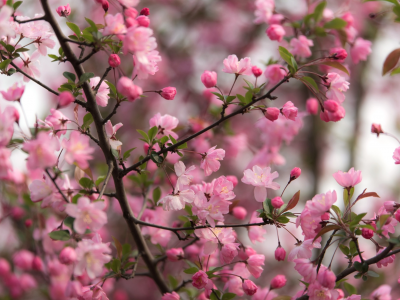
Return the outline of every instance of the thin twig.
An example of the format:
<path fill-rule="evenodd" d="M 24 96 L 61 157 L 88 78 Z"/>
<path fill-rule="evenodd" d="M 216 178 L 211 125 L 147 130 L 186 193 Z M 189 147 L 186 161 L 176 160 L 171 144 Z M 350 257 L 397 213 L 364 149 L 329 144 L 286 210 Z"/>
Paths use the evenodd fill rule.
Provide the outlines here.
<path fill-rule="evenodd" d="M 114 107 L 113 111 L 103 120 L 103 124 L 107 123 L 108 121 L 109 120 L 110 120 L 112 116 L 116 114 L 117 110 L 117 108 L 122 104 L 119 102 L 118 101 Z"/>
<path fill-rule="evenodd" d="M 113 164 L 110 163 L 108 166 L 108 171 L 102 187 L 102 188 L 98 197 L 97 200 L 101 199 L 105 191 L 105 189 L 111 176 L 111 174 L 113 170 L 114 167 Z"/>
<path fill-rule="evenodd" d="M 44 16 L 37 18 L 25 20 L 21 20 L 21 21 L 16 19 L 16 15 L 14 18 L 14 21 L 20 24 L 32 22 L 36 21 L 40 21 L 45 20 Z"/>
<path fill-rule="evenodd" d="M 100 87 L 100 86 L 105 79 L 108 74 L 112 68 L 113 67 L 108 67 L 103 75 L 101 79 L 95 88 L 94 91 L 97 92 Z"/>
<path fill-rule="evenodd" d="M 49 169 L 45 169 L 46 174 L 47 174 L 52 181 L 55 186 L 59 192 L 62 196 L 65 201 L 65 202 L 70 203 L 68 200 L 68 199 L 64 194 L 58 185 L 55 180 L 55 178 L 53 178 L 48 170 Z"/>
<path fill-rule="evenodd" d="M 96 53 L 99 52 L 94 48 L 93 47 L 92 52 L 82 59 L 78 61 L 78 64 L 82 64 L 83 63 L 89 59 Z"/>

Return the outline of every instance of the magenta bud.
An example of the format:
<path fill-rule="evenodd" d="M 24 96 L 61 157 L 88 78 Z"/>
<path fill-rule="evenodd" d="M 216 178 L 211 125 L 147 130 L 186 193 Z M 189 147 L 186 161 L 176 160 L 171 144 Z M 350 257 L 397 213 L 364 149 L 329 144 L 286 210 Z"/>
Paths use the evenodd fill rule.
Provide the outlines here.
<path fill-rule="evenodd" d="M 321 217 L 322 222 L 323 221 L 326 221 L 330 219 L 330 215 L 329 212 L 325 212 Z"/>
<path fill-rule="evenodd" d="M 298 178 L 301 174 L 301 169 L 297 167 L 296 167 L 292 169 L 290 173 L 290 180 L 294 180 Z"/>
<path fill-rule="evenodd" d="M 380 124 L 373 123 L 371 127 L 371 131 L 372 133 L 376 133 L 377 135 L 378 137 L 380 133 L 384 133 L 382 129 Z"/>
<path fill-rule="evenodd" d="M 182 248 L 171 248 L 166 251 L 166 255 L 169 260 L 173 262 L 175 262 L 183 258 L 184 256 L 184 252 Z"/>
<path fill-rule="evenodd" d="M 150 15 L 150 11 L 149 8 L 146 7 L 144 8 L 140 11 L 140 15 L 142 15 L 146 16 Z"/>
<path fill-rule="evenodd" d="M 69 265 L 75 262 L 77 258 L 77 256 L 74 248 L 70 247 L 66 247 L 60 252 L 59 256 L 59 260 L 62 264 Z"/>
<path fill-rule="evenodd" d="M 280 112 L 280 110 L 278 108 L 274 107 L 270 107 L 265 110 L 265 116 L 268 120 L 273 121 L 277 120 L 279 116 Z"/>
<path fill-rule="evenodd" d="M 275 251 L 275 259 L 278 261 L 284 261 L 286 254 L 286 253 L 285 249 L 280 246 L 279 245 Z"/>
<path fill-rule="evenodd" d="M 326 110 L 332 113 L 334 113 L 338 110 L 340 105 L 336 101 L 332 100 L 327 100 L 326 102 L 325 100 L 324 106 Z"/>
<path fill-rule="evenodd" d="M 108 62 L 111 67 L 114 68 L 118 67 L 121 63 L 120 57 L 116 54 L 111 54 L 109 57 Z"/>
<path fill-rule="evenodd" d="M 244 220 L 247 215 L 247 211 L 244 207 L 238 206 L 237 206 L 233 208 L 232 212 L 234 217 L 240 220 Z"/>
<path fill-rule="evenodd" d="M 250 296 L 254 295 L 257 291 L 257 285 L 256 285 L 250 280 L 247 279 L 243 281 L 242 286 L 243 290 L 245 293 L 245 294 Z"/>
<path fill-rule="evenodd" d="M 276 275 L 272 280 L 270 285 L 271 289 L 278 289 L 284 287 L 286 285 L 286 281 L 287 281 L 285 276 L 283 275 Z"/>
<path fill-rule="evenodd" d="M 313 115 L 316 115 L 318 112 L 319 103 L 317 99 L 313 98 L 311 98 L 307 100 L 306 104 L 306 108 L 307 112 Z"/>
<path fill-rule="evenodd" d="M 164 99 L 169 100 L 173 100 L 177 92 L 175 87 L 166 87 L 162 89 L 160 94 Z"/>
<path fill-rule="evenodd" d="M 232 175 L 228 175 L 227 177 L 226 175 L 226 179 L 231 182 L 232 182 L 234 187 L 236 187 L 237 183 L 238 185 L 238 180 L 236 176 Z"/>
<path fill-rule="evenodd" d="M 124 10 L 124 13 L 127 18 L 131 18 L 135 19 L 138 15 L 139 14 L 138 11 L 134 8 L 129 7 Z"/>
<path fill-rule="evenodd" d="M 213 71 L 205 71 L 201 76 L 201 80 L 205 87 L 207 88 L 211 88 L 215 86 L 216 86 L 217 82 L 217 73 Z"/>
<path fill-rule="evenodd" d="M 31 227 L 33 222 L 32 219 L 29 219 L 25 220 L 25 225 L 28 229 L 29 228 Z"/>
<path fill-rule="evenodd" d="M 255 77 L 258 77 L 262 75 L 263 71 L 259 68 L 257 66 L 253 66 L 252 68 L 252 72 Z"/>
<path fill-rule="evenodd" d="M 59 107 L 62 108 L 67 106 L 71 103 L 75 101 L 75 99 L 73 95 L 69 92 L 68 91 L 64 91 L 59 94 Z"/>
<path fill-rule="evenodd" d="M 374 233 L 375 232 L 371 229 L 367 228 L 362 228 L 362 234 L 363 238 L 367 239 L 371 239 L 373 237 Z"/>
<path fill-rule="evenodd" d="M 105 12 L 108 12 L 109 6 L 109 2 L 107 0 L 103 0 L 102 3 L 102 7 Z"/>
<path fill-rule="evenodd" d="M 4 278 L 3 279 L 7 276 L 8 276 L 11 270 L 11 268 L 10 264 L 6 259 L 2 258 L 0 258 L 0 277 Z"/>
<path fill-rule="evenodd" d="M 139 26 L 145 27 L 149 27 L 150 25 L 150 20 L 147 16 L 141 15 L 137 17 L 136 20 L 137 21 Z"/>
<path fill-rule="evenodd" d="M 59 16 L 64 17 L 69 16 L 71 13 L 71 9 L 68 3 L 66 6 L 60 6 L 56 9 L 56 13 L 57 12 Z"/>
<path fill-rule="evenodd" d="M 41 258 L 37 256 L 35 256 L 32 261 L 32 269 L 38 271 L 42 271 L 43 269 L 43 262 Z"/>
<path fill-rule="evenodd" d="M 278 197 L 273 198 L 271 201 L 272 206 L 277 209 L 279 209 L 284 203 L 284 202 L 281 197 L 278 196 Z"/>

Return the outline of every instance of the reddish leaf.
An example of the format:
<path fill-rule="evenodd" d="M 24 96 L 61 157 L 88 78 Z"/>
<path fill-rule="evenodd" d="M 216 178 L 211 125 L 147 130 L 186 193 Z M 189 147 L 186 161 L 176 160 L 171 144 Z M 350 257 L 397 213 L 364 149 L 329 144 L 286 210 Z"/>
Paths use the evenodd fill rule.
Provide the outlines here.
<path fill-rule="evenodd" d="M 356 200 L 357 201 L 363 198 L 371 197 L 375 197 L 380 198 L 380 197 L 377 193 L 373 192 L 368 192 L 370 193 L 363 193 L 358 196 Z"/>
<path fill-rule="evenodd" d="M 400 58 L 400 48 L 392 51 L 387 57 L 383 65 L 382 73 L 382 77 L 383 76 L 396 66 Z"/>
<path fill-rule="evenodd" d="M 327 61 L 323 60 L 316 63 L 316 64 L 320 64 L 327 65 L 333 68 L 335 68 L 347 74 L 347 75 L 351 75 L 350 74 L 346 67 L 340 63 L 336 61 Z"/>
<path fill-rule="evenodd" d="M 320 230 L 314 239 L 313 242 L 318 238 L 324 234 L 328 232 L 333 230 L 337 230 L 341 228 L 340 226 L 336 225 L 329 225 L 327 226 L 326 226 Z"/>
<path fill-rule="evenodd" d="M 122 256 L 122 246 L 118 239 L 117 240 L 114 236 L 113 238 L 117 252 L 117 255 L 120 260 Z"/>
<path fill-rule="evenodd" d="M 298 204 L 300 195 L 300 190 L 292 197 L 287 206 L 283 212 L 289 211 L 290 210 L 294 208 Z"/>

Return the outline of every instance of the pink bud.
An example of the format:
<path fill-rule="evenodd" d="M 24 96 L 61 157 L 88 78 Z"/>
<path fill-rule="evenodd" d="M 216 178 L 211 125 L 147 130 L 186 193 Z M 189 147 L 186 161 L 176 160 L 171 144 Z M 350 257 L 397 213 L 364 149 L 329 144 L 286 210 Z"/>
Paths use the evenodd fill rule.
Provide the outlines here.
<path fill-rule="evenodd" d="M 131 79 L 127 77 L 121 77 L 118 82 L 117 85 L 117 91 L 126 97 L 129 102 L 132 102 L 141 96 L 143 93 L 142 89 L 138 86 L 134 85 Z"/>
<path fill-rule="evenodd" d="M 136 19 L 132 18 L 126 18 L 125 23 L 127 28 L 134 27 L 140 26 L 138 24 L 138 21 Z"/>
<path fill-rule="evenodd" d="M 400 221 L 400 210 L 397 210 L 394 216 L 395 216 L 395 218 L 399 223 Z"/>
<path fill-rule="evenodd" d="M 59 94 L 59 106 L 60 108 L 68 106 L 71 103 L 75 101 L 75 99 L 73 95 L 69 92 L 68 91 L 64 91 Z"/>
<path fill-rule="evenodd" d="M 255 77 L 258 77 L 262 75 L 263 71 L 259 68 L 257 66 L 253 66 L 252 68 L 252 72 Z"/>
<path fill-rule="evenodd" d="M 276 197 L 272 199 L 271 202 L 272 206 L 277 209 L 279 209 L 284 203 L 281 197 Z"/>
<path fill-rule="evenodd" d="M 284 261 L 286 254 L 286 253 L 285 249 L 280 246 L 279 245 L 275 251 L 275 259 L 278 261 Z"/>
<path fill-rule="evenodd" d="M 43 269 L 43 262 L 40 257 L 36 256 L 35 256 L 32 262 L 32 269 L 38 271 L 42 271 Z"/>
<path fill-rule="evenodd" d="M 3 279 L 3 281 L 5 277 L 9 275 L 11 268 L 9 263 L 6 259 L 2 258 L 0 258 L 0 277 L 4 278 Z"/>
<path fill-rule="evenodd" d="M 150 11 L 149 8 L 146 7 L 144 8 L 140 11 L 140 15 L 142 15 L 146 16 L 150 15 Z"/>
<path fill-rule="evenodd" d="M 177 92 L 175 87 L 166 87 L 162 89 L 160 94 L 164 99 L 169 100 L 173 100 Z"/>
<path fill-rule="evenodd" d="M 327 100 L 326 102 L 325 100 L 324 107 L 325 109 L 332 113 L 334 113 L 339 109 L 340 105 L 336 101 L 332 100 Z"/>
<path fill-rule="evenodd" d="M 29 228 L 31 227 L 33 222 L 32 219 L 29 219 L 25 220 L 25 225 L 28 229 Z"/>
<path fill-rule="evenodd" d="M 334 48 L 330 49 L 330 58 L 337 60 L 342 61 L 347 57 L 347 53 L 345 49 L 338 47 L 340 48 Z"/>
<path fill-rule="evenodd" d="M 23 208 L 16 206 L 11 209 L 11 217 L 16 220 L 19 220 L 24 216 L 25 212 Z"/>
<path fill-rule="evenodd" d="M 34 258 L 34 254 L 31 252 L 27 250 L 19 250 L 21 251 L 17 251 L 13 256 L 13 262 L 15 266 L 22 270 L 31 270 L 32 266 L 32 263 Z"/>
<path fill-rule="evenodd" d="M 368 228 L 362 228 L 362 234 L 363 238 L 367 239 L 371 239 L 373 237 L 374 233 L 374 231 Z"/>
<path fill-rule="evenodd" d="M 239 206 L 237 206 L 233 208 L 232 212 L 234 217 L 240 220 L 244 220 L 247 214 L 247 210 L 243 207 Z"/>
<path fill-rule="evenodd" d="M 82 284 L 78 281 L 69 281 L 65 289 L 65 296 L 69 298 L 79 298 L 82 294 Z"/>
<path fill-rule="evenodd" d="M 64 17 L 69 16 L 71 13 L 71 9 L 68 3 L 66 6 L 60 6 L 56 9 L 56 13 L 57 12 L 59 16 Z"/>
<path fill-rule="evenodd" d="M 384 206 L 386 210 L 387 211 L 391 213 L 393 213 L 397 208 L 397 203 L 393 201 L 385 201 L 384 204 Z"/>
<path fill-rule="evenodd" d="M 298 110 L 291 101 L 289 101 L 285 103 L 282 109 L 282 114 L 288 119 L 295 121 L 295 118 L 296 120 Z"/>
<path fill-rule="evenodd" d="M 148 143 L 144 143 L 143 148 L 145 153 L 147 154 L 150 146 Z"/>
<path fill-rule="evenodd" d="M 147 16 L 141 15 L 137 17 L 136 20 L 138 22 L 139 26 L 145 27 L 149 27 L 150 25 L 150 20 Z"/>
<path fill-rule="evenodd" d="M 277 120 L 279 116 L 280 112 L 280 110 L 278 108 L 274 107 L 268 107 L 265 112 L 265 116 L 268 120 L 273 121 Z"/>
<path fill-rule="evenodd" d="M 181 248 L 171 248 L 166 251 L 166 255 L 169 260 L 175 262 L 183 258 L 184 254 L 183 249 Z"/>
<path fill-rule="evenodd" d="M 380 124 L 373 123 L 371 127 L 371 131 L 372 133 L 376 133 L 379 138 L 379 136 L 380 133 L 384 133 L 382 129 Z"/>
<path fill-rule="evenodd" d="M 329 212 L 325 212 L 321 217 L 321 220 L 326 221 L 330 219 L 330 216 Z"/>
<path fill-rule="evenodd" d="M 271 287 L 271 289 L 277 289 L 281 288 L 285 286 L 286 282 L 287 281 L 285 276 L 283 275 L 276 275 L 272 280 L 270 285 Z"/>
<path fill-rule="evenodd" d="M 102 7 L 105 12 L 107 12 L 109 8 L 109 2 L 107 0 L 103 0 L 102 3 Z"/>
<path fill-rule="evenodd" d="M 180 294 L 175 293 L 177 292 L 174 292 L 170 293 L 165 293 L 161 298 L 161 300 L 179 300 L 181 299 L 179 295 Z"/>
<path fill-rule="evenodd" d="M 334 273 L 329 269 L 328 268 L 324 270 L 320 270 L 317 277 L 318 282 L 323 286 L 329 289 L 333 289 L 335 287 L 336 281 L 336 277 Z"/>
<path fill-rule="evenodd" d="M 37 287 L 37 283 L 33 276 L 25 273 L 24 275 L 23 273 L 19 279 L 20 286 L 23 291 L 26 292 Z"/>
<path fill-rule="evenodd" d="M 297 179 L 301 174 L 301 169 L 297 167 L 296 167 L 292 169 L 290 173 L 290 179 L 293 180 Z"/>
<path fill-rule="evenodd" d="M 185 253 L 189 256 L 197 256 L 200 252 L 200 250 L 198 246 L 196 245 L 191 245 L 189 246 L 185 249 Z"/>
<path fill-rule="evenodd" d="M 314 98 L 311 98 L 307 100 L 306 105 L 306 109 L 308 113 L 315 115 L 318 113 L 318 108 L 319 104 L 318 100 Z"/>
<path fill-rule="evenodd" d="M 220 252 L 220 260 L 222 264 L 228 264 L 232 262 L 234 258 L 238 255 L 238 248 L 239 244 L 233 243 L 227 243 L 229 244 L 224 244 Z"/>
<path fill-rule="evenodd" d="M 200 270 L 199 271 L 195 273 L 192 277 L 192 285 L 198 289 L 202 289 L 203 288 L 207 285 L 208 281 L 209 280 L 207 275 L 204 271 Z"/>
<path fill-rule="evenodd" d="M 77 258 L 77 256 L 74 248 L 70 247 L 66 247 L 60 252 L 59 257 L 59 261 L 63 264 L 69 265 L 75 262 Z"/>
<path fill-rule="evenodd" d="M 217 73 L 213 71 L 205 71 L 201 76 L 201 80 L 205 87 L 207 88 L 211 88 L 215 86 L 216 86 L 217 82 Z"/>
<path fill-rule="evenodd" d="M 109 57 L 108 62 L 111 67 L 114 68 L 118 67 L 121 63 L 120 57 L 116 54 L 111 54 Z"/>
<path fill-rule="evenodd" d="M 138 11 L 134 8 L 129 7 L 124 10 L 124 13 L 127 18 L 131 18 L 135 19 L 138 15 Z"/>
<path fill-rule="evenodd" d="M 113 295 L 113 300 L 129 300 L 129 298 L 128 294 L 123 290 L 119 289 L 115 291 Z M 176 299 L 179 300 L 179 298 Z M 164 300 L 163 298 L 162 300 Z"/>
<path fill-rule="evenodd" d="M 273 14 L 269 20 L 269 24 L 281 24 L 285 18 L 283 15 L 279 14 L 274 14 L 274 16 Z"/>
<path fill-rule="evenodd" d="M 266 31 L 266 33 L 271 40 L 275 40 L 279 42 L 281 42 L 286 33 L 284 29 L 281 25 L 275 24 L 273 24 L 269 26 L 269 27 Z"/>
<path fill-rule="evenodd" d="M 53 259 L 47 263 L 48 269 L 49 274 L 52 276 L 58 276 L 62 274 L 65 269 L 61 263 L 58 259 Z"/>
<path fill-rule="evenodd" d="M 231 182 L 232 182 L 234 187 L 238 184 L 238 180 L 236 176 L 232 175 L 228 175 L 227 177 L 226 175 L 226 179 Z"/>
<path fill-rule="evenodd" d="M 255 294 L 256 293 L 258 288 L 252 281 L 247 279 L 248 280 L 244 280 L 242 284 L 243 292 L 244 290 L 245 294 L 251 296 Z"/>

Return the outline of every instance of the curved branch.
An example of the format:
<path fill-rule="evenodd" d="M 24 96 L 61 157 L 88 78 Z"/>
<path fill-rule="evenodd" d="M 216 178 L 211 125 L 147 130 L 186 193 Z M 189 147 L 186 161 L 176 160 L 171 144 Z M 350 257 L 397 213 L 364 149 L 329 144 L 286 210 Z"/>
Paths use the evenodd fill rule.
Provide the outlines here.
<path fill-rule="evenodd" d="M 40 21 L 45 20 L 44 16 L 37 18 L 25 20 L 21 20 L 21 21 L 16 19 L 16 16 L 14 16 L 14 20 L 15 22 L 20 24 L 32 22 L 36 21 Z"/>

